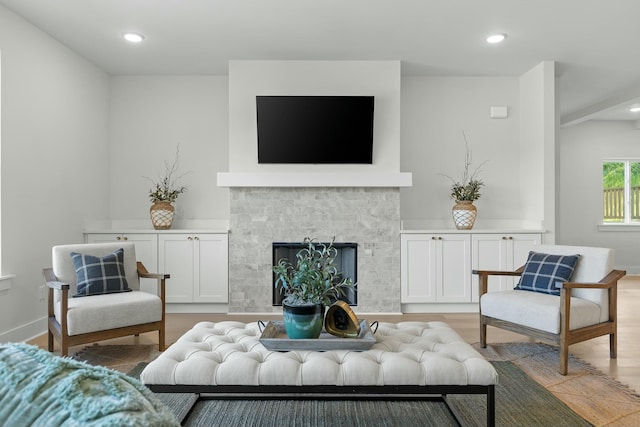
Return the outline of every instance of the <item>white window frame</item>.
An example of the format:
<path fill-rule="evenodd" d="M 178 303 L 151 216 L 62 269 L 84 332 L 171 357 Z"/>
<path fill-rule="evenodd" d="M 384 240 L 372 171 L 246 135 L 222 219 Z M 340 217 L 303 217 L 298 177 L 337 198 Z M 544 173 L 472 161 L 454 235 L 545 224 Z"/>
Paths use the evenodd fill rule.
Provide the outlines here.
<path fill-rule="evenodd" d="M 632 217 L 631 207 L 632 203 L 631 184 L 631 163 L 640 163 L 640 158 L 608 158 L 603 160 L 602 165 L 606 163 L 624 163 L 624 221 L 615 223 L 604 222 L 604 217 L 598 227 L 598 231 L 614 231 L 629 230 L 640 231 L 640 221 L 631 221 Z"/>

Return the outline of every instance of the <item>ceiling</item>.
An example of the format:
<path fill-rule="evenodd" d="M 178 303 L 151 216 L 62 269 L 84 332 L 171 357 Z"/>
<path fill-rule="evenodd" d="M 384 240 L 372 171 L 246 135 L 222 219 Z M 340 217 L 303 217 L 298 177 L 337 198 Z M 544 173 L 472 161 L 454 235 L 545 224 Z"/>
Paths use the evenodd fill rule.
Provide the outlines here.
<path fill-rule="evenodd" d="M 587 119 L 640 120 L 640 113 L 630 114 L 627 107 L 640 101 L 640 0 L 247 0 L 0 0 L 0 4 L 18 14 L 112 75 L 227 75 L 229 60 L 401 60 L 402 75 L 447 76 L 520 76 L 544 60 L 556 60 L 558 106 L 562 124 L 573 124 Z M 128 30 L 144 34 L 145 42 L 135 45 L 125 42 L 120 35 Z M 498 45 L 489 45 L 484 40 L 488 34 L 507 33 L 506 41 Z"/>

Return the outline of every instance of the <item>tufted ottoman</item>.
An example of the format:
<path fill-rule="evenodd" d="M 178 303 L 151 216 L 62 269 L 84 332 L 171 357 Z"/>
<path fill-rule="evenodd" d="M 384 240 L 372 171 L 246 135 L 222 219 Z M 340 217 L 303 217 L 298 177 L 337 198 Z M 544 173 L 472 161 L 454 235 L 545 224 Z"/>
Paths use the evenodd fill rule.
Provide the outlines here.
<path fill-rule="evenodd" d="M 368 398 L 403 394 L 401 395 L 446 401 L 446 394 L 485 394 L 487 398 L 487 425 L 495 425 L 495 387 L 497 374 L 493 366 L 446 324 L 441 322 L 422 322 L 380 323 L 375 334 L 376 343 L 367 351 L 338 350 L 324 351 L 296 351 L 280 352 L 267 350 L 259 341 L 261 332 L 257 323 L 226 322 L 201 322 L 196 325 L 143 370 L 140 377 L 143 383 L 156 392 L 191 392 L 203 395 L 229 396 L 240 394 L 276 394 L 291 398 L 324 395 L 348 394 L 353 397 Z"/>

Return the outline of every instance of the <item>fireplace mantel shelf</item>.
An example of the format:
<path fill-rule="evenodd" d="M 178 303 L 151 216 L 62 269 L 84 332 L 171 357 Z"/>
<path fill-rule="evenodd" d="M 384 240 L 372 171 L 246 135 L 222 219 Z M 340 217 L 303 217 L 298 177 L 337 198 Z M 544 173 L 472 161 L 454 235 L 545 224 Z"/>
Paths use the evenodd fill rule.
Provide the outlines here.
<path fill-rule="evenodd" d="M 217 177 L 217 187 L 224 187 L 412 187 L 412 173 L 374 172 L 365 173 L 351 172 L 291 173 L 277 173 L 261 172 L 257 173 L 247 172 L 218 172 Z"/>

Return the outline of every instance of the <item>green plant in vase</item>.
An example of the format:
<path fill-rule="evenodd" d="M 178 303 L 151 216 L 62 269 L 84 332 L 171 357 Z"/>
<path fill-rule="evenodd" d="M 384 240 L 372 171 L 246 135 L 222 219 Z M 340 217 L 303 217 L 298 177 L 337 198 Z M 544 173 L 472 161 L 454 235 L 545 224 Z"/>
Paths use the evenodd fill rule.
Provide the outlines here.
<path fill-rule="evenodd" d="M 463 131 L 463 135 L 465 142 L 465 163 L 461 180 L 457 181 L 449 176 L 444 175 L 452 181 L 450 189 L 450 196 L 456 203 L 452 209 L 452 213 L 455 225 L 457 229 L 470 229 L 473 227 L 477 213 L 477 209 L 472 203 L 479 199 L 481 195 L 480 190 L 484 183 L 478 176 L 482 166 L 487 162 L 485 161 L 471 172 L 472 158 L 472 154 L 469 148 L 466 136 Z"/>
<path fill-rule="evenodd" d="M 179 195 L 187 191 L 187 187 L 178 185 L 178 181 L 186 174 L 176 176 L 178 168 L 179 158 L 179 145 L 176 149 L 176 154 L 173 163 L 165 162 L 165 172 L 164 176 L 158 176 L 158 180 L 147 179 L 151 181 L 153 186 L 149 191 L 149 197 L 152 204 L 150 208 L 150 215 L 152 223 L 155 229 L 170 229 L 172 225 L 175 211 L 173 204 L 177 199 Z"/>
<path fill-rule="evenodd" d="M 297 252 L 294 263 L 286 259 L 280 259 L 272 269 L 276 276 L 275 286 L 280 289 L 284 297 L 283 302 L 283 313 L 285 328 L 290 338 L 316 338 L 320 335 L 324 319 L 324 309 L 334 301 L 345 295 L 347 290 L 355 286 L 350 278 L 344 278 L 335 265 L 337 250 L 333 245 L 333 241 L 327 244 L 319 243 L 317 239 L 306 237 L 303 242 L 305 247 Z"/>

